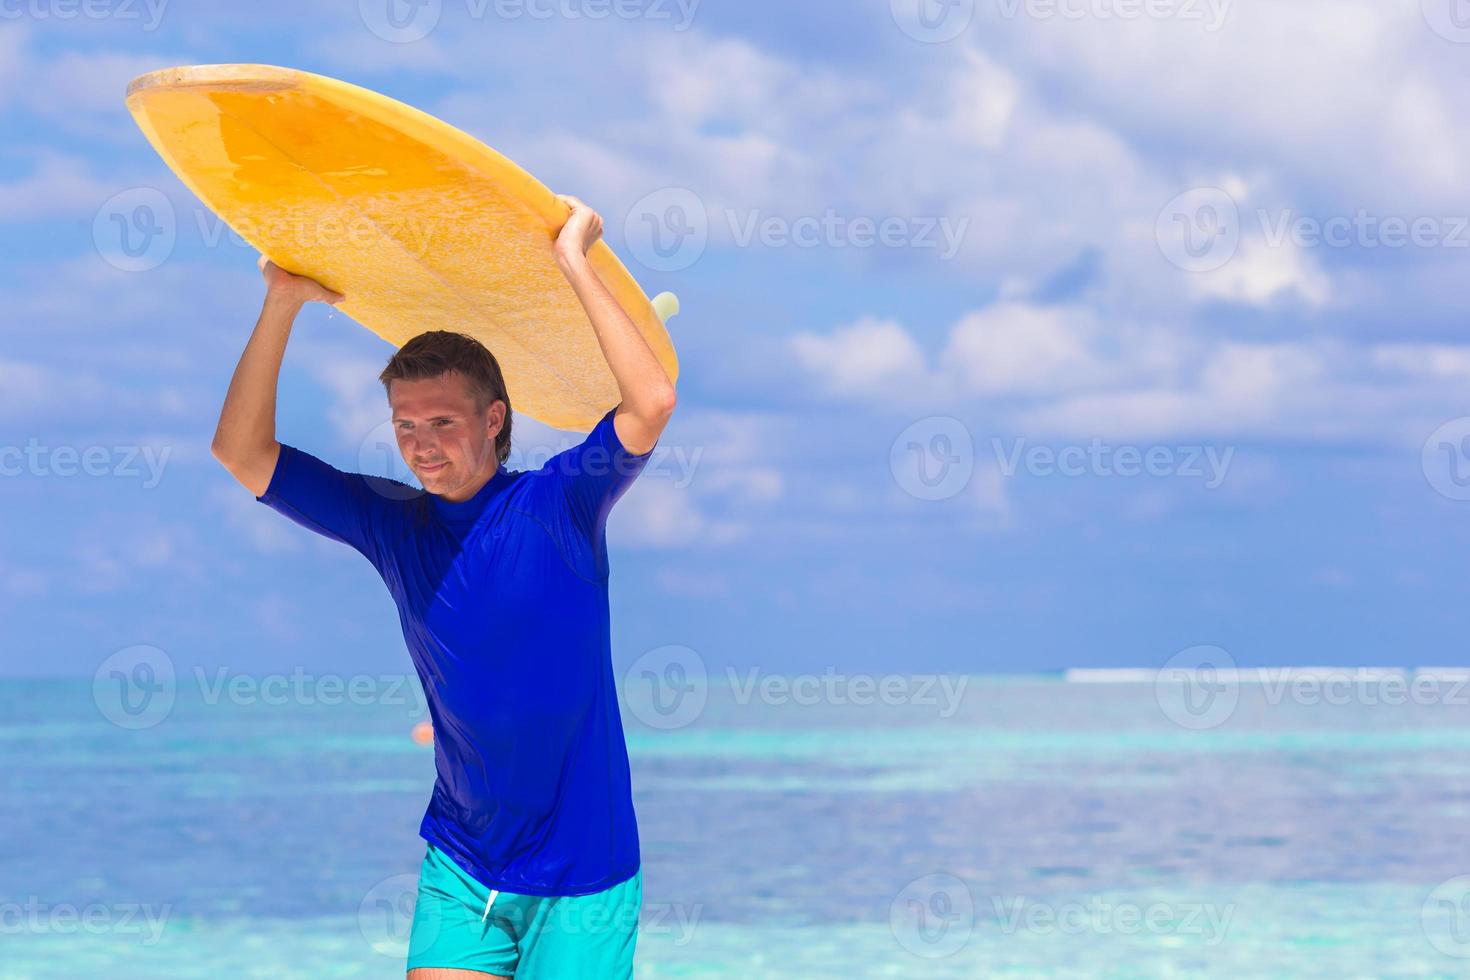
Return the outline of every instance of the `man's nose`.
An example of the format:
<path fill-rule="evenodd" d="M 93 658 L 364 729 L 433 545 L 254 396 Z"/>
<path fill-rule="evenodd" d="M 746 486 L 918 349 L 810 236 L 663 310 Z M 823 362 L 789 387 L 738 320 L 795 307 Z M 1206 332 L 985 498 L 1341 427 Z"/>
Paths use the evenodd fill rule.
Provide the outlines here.
<path fill-rule="evenodd" d="M 417 458 L 423 458 L 436 455 L 438 447 L 438 439 L 433 433 L 420 433 L 416 431 L 406 435 L 403 443 L 403 447 L 407 455 Z"/>

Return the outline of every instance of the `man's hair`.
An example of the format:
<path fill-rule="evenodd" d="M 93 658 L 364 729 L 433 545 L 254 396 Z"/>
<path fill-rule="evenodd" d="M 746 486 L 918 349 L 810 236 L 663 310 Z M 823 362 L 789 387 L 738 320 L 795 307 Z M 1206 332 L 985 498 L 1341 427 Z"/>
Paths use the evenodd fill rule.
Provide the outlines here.
<path fill-rule="evenodd" d="M 505 422 L 496 437 L 496 454 L 500 463 L 504 464 L 509 455 L 511 446 L 511 405 L 499 364 L 491 352 L 475 338 L 456 332 L 435 330 L 419 334 L 402 346 L 392 357 L 380 375 L 386 393 L 391 394 L 391 381 L 396 380 L 418 380 L 439 377 L 451 371 L 457 372 L 465 378 L 477 412 L 482 413 L 497 399 L 506 404 Z"/>

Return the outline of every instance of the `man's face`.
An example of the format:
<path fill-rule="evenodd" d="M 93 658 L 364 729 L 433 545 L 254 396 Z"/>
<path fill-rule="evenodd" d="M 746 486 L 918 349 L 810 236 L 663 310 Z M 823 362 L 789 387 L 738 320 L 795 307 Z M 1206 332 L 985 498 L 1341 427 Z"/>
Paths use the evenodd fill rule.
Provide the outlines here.
<path fill-rule="evenodd" d="M 477 478 L 488 473 L 496 463 L 494 439 L 504 423 L 505 403 L 497 400 L 482 412 L 477 412 L 466 378 L 453 370 L 436 378 L 391 381 L 389 398 L 395 432 L 401 455 L 427 491 L 454 500 L 470 498 Z"/>

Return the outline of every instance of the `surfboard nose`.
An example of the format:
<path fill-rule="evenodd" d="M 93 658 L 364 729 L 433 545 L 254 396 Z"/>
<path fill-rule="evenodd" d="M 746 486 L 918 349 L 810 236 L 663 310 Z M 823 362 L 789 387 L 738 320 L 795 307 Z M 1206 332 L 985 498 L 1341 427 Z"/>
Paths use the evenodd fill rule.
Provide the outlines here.
<path fill-rule="evenodd" d="M 668 320 L 679 312 L 679 301 L 674 293 L 666 291 L 658 294 L 650 301 L 660 321 L 666 324 Z"/>

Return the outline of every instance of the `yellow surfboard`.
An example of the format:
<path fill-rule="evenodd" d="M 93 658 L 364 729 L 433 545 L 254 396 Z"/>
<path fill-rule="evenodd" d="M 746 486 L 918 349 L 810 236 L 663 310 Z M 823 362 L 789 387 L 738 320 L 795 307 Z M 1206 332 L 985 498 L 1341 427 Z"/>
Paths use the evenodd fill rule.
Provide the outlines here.
<path fill-rule="evenodd" d="M 126 105 L 152 145 L 184 184 L 239 235 L 282 268 L 310 277 L 347 296 L 338 308 L 397 347 L 425 330 L 446 329 L 470 334 L 485 344 L 501 363 L 514 410 L 560 429 L 587 431 L 621 398 L 590 321 L 554 259 L 553 243 L 570 210 L 546 187 L 503 155 L 445 122 L 381 94 L 328 77 L 274 66 L 242 64 L 178 67 L 143 74 L 128 85 Z M 636 325 L 672 381 L 677 381 L 678 360 L 664 323 L 678 308 L 671 292 L 649 299 L 613 251 L 600 239 L 588 252 L 592 267 Z"/>

